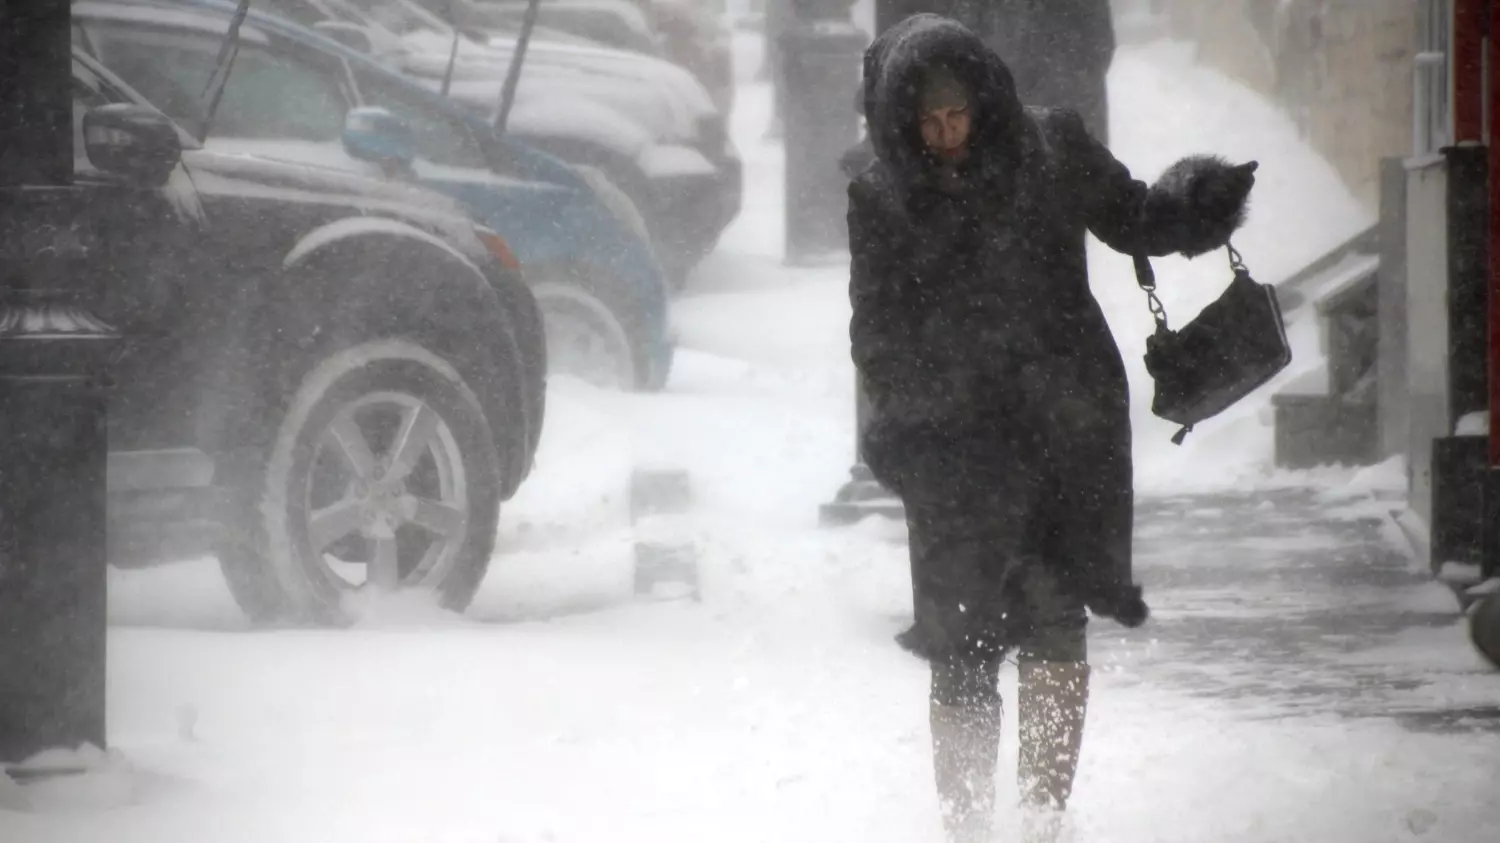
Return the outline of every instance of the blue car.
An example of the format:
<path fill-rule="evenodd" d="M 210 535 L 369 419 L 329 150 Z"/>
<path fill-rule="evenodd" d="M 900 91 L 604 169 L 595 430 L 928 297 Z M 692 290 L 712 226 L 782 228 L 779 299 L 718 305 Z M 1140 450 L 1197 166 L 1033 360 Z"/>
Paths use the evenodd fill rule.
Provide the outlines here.
<path fill-rule="evenodd" d="M 309 29 L 253 8 L 241 28 L 235 65 L 203 144 L 217 152 L 238 152 L 413 181 L 453 198 L 480 224 L 499 233 L 514 252 L 542 310 L 547 328 L 549 370 L 576 375 L 598 385 L 657 390 L 667 381 L 676 342 L 669 324 L 668 281 L 652 249 L 644 220 L 630 200 L 598 171 L 571 165 L 497 134 L 483 117 Z M 236 5 L 218 0 L 79 0 L 72 5 L 76 41 L 170 117 L 192 126 L 200 109 L 199 97 L 214 67 Z"/>

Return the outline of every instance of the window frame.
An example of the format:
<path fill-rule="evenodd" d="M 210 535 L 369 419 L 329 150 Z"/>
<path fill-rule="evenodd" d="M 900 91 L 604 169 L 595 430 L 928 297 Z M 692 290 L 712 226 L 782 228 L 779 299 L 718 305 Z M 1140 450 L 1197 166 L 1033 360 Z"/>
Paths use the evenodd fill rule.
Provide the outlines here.
<path fill-rule="evenodd" d="M 1452 57 L 1454 30 L 1453 0 L 1417 0 L 1417 49 L 1413 57 L 1412 156 L 1417 158 L 1435 155 L 1454 143 L 1454 73 Z"/>

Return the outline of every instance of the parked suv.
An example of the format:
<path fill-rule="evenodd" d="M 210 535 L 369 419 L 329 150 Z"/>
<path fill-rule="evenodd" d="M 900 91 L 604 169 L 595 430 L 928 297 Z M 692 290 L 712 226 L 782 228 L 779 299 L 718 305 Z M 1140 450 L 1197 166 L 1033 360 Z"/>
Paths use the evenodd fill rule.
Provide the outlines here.
<path fill-rule="evenodd" d="M 572 163 L 599 168 L 632 199 L 645 217 L 664 267 L 676 283 L 714 248 L 722 232 L 739 212 L 742 198 L 742 165 L 727 132 L 727 116 L 716 109 L 711 96 L 692 74 L 668 61 L 627 51 L 558 41 L 539 31 L 526 50 L 513 109 L 504 129 L 529 144 Z M 441 90 L 453 57 L 449 96 L 492 119 L 516 46 L 516 32 L 472 31 L 455 43 L 453 26 L 410 0 L 258 0 L 258 8 L 328 34 L 435 90 Z"/>
<path fill-rule="evenodd" d="M 271 61 L 278 66 L 276 74 L 231 74 L 218 107 L 217 129 L 204 142 L 208 149 L 318 165 L 379 178 L 416 182 L 453 198 L 475 221 L 498 232 L 512 248 L 542 309 L 553 373 L 573 375 L 605 387 L 659 389 L 667 380 L 675 346 L 668 319 L 668 285 L 636 208 L 602 173 L 574 167 L 497 134 L 484 119 L 446 98 L 317 33 L 252 8 L 243 22 L 236 61 L 251 69 Z M 196 107 L 197 81 L 211 75 L 236 6 L 214 0 L 86 0 L 73 4 L 74 19 L 97 58 L 147 98 L 190 110 Z M 358 125 L 341 125 L 331 120 L 288 123 L 281 111 L 314 96 L 333 114 L 354 113 Z M 190 113 L 167 112 L 179 119 Z"/>
<path fill-rule="evenodd" d="M 198 139 L 203 126 L 175 123 L 76 45 L 84 36 L 75 23 L 73 66 L 75 185 L 62 191 L 16 191 L 7 200 L 38 205 L 32 217 L 71 227 L 86 246 L 82 255 L 2 243 L 6 271 L 63 273 L 99 291 L 98 313 L 126 337 L 111 373 L 109 491 L 111 559 L 117 565 L 141 565 L 215 551 L 233 596 L 254 620 L 339 623 L 356 614 L 359 595 L 373 589 L 420 588 L 450 609 L 464 608 L 478 588 L 493 552 L 499 507 L 530 472 L 542 420 L 545 350 L 537 308 L 497 234 L 473 226 L 447 199 L 425 190 L 321 168 L 207 150 Z M 282 122 L 344 121 L 309 91 L 280 103 Z M 234 73 L 277 74 L 275 64 L 244 62 Z"/>

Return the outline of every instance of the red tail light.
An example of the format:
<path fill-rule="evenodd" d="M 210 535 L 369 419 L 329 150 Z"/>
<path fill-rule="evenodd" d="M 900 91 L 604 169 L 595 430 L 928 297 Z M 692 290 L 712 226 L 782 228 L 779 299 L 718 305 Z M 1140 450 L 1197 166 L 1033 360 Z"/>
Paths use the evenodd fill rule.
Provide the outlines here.
<path fill-rule="evenodd" d="M 479 239 L 490 253 L 506 268 L 513 271 L 520 271 L 521 265 L 514 253 L 503 238 L 498 233 L 480 228 L 476 233 Z"/>

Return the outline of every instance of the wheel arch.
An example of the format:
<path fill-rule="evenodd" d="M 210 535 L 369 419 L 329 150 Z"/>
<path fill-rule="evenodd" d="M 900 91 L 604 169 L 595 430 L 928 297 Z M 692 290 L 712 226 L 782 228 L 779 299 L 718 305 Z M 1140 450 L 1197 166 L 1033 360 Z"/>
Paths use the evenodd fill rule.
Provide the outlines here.
<path fill-rule="evenodd" d="M 527 362 L 522 343 L 529 314 L 513 291 L 494 281 L 496 273 L 443 239 L 400 220 L 358 216 L 329 223 L 303 236 L 282 260 L 281 271 L 267 278 L 255 300 L 257 311 L 251 318 L 250 360 L 290 362 L 303 359 L 289 348 L 311 353 L 329 334 L 379 329 L 415 335 L 452 358 L 481 399 L 505 473 L 504 498 L 512 496 L 529 470 L 541 419 L 527 388 Z M 296 366 L 270 365 L 260 372 L 260 401 L 253 418 L 263 418 L 288 392 L 287 378 Z M 514 425 L 523 425 L 522 437 L 514 437 Z M 245 441 L 243 431 L 230 440 Z"/>

